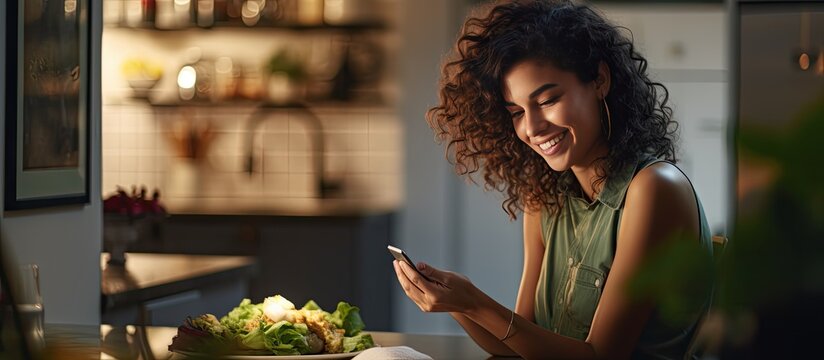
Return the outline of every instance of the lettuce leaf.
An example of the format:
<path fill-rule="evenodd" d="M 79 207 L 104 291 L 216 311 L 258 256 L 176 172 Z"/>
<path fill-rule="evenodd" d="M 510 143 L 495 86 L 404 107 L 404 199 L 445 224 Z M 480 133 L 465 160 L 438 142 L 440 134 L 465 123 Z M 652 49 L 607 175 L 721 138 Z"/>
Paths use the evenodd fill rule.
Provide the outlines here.
<path fill-rule="evenodd" d="M 302 323 L 295 323 L 293 325 L 296 331 L 302 335 L 306 336 L 309 332 L 308 327 L 306 324 Z"/>
<path fill-rule="evenodd" d="M 238 334 L 237 339 L 239 344 L 242 348 L 256 350 L 263 350 L 267 348 L 266 343 L 266 335 L 263 328 L 259 327 L 245 334 Z"/>
<path fill-rule="evenodd" d="M 265 347 L 276 355 L 297 355 L 304 354 L 309 352 L 309 345 L 305 337 L 307 330 L 305 326 L 297 327 L 291 323 L 286 321 L 280 321 L 280 322 L 266 326 L 265 335 Z M 301 332 L 303 329 L 303 335 Z"/>
<path fill-rule="evenodd" d="M 263 304 L 252 304 L 250 299 L 243 299 L 240 304 L 226 315 L 221 318 L 220 323 L 223 326 L 231 333 L 238 335 L 243 335 L 248 333 L 247 326 L 246 326 L 249 321 L 254 321 L 254 319 L 262 319 L 264 315 L 263 312 Z"/>
<path fill-rule="evenodd" d="M 342 301 L 338 303 L 337 308 L 329 317 L 329 321 L 333 323 L 338 328 L 346 330 L 344 336 L 354 336 L 364 329 L 365 325 L 359 314 L 359 308 Z"/>
<path fill-rule="evenodd" d="M 209 333 L 216 337 L 220 338 L 224 338 L 228 334 L 227 330 L 219 321 L 213 314 L 205 314 L 195 317 L 187 317 L 186 323 L 192 327 Z"/>
<path fill-rule="evenodd" d="M 303 310 L 322 310 L 317 303 L 313 300 L 310 300 L 306 302 L 306 304 L 300 309 Z"/>
<path fill-rule="evenodd" d="M 361 351 L 375 346 L 374 342 L 370 334 L 362 333 L 352 337 L 344 337 L 343 342 L 343 352 L 347 353 L 355 351 Z"/>

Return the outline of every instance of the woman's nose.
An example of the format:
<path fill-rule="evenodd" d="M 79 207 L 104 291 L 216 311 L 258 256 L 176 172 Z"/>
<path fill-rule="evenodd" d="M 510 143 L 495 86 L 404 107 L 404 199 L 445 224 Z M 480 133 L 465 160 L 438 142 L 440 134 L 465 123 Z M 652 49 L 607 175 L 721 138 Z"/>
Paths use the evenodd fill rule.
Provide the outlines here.
<path fill-rule="evenodd" d="M 544 119 L 543 114 L 539 111 L 533 111 L 525 110 L 524 115 L 524 125 L 526 129 L 526 134 L 528 137 L 532 137 L 538 134 L 540 134 L 547 125 L 546 119 Z"/>

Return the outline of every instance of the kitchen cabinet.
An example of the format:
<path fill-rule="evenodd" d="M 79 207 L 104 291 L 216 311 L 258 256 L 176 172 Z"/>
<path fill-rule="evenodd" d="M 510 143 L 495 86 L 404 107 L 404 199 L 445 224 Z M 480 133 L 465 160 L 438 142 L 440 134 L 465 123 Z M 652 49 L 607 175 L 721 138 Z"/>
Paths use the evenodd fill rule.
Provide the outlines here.
<path fill-rule="evenodd" d="M 250 256 L 256 259 L 259 271 L 250 281 L 250 295 L 253 302 L 262 301 L 264 297 L 281 294 L 299 306 L 311 298 L 324 309 L 333 310 L 338 301 L 346 301 L 360 307 L 363 319 L 369 328 L 375 330 L 388 330 L 391 325 L 391 288 L 394 284 L 391 257 L 386 250 L 392 239 L 392 226 L 394 215 L 390 212 L 313 216 L 239 215 L 174 215 L 163 222 L 158 237 L 143 239 L 131 247 L 132 251 L 181 254 Z"/>
<path fill-rule="evenodd" d="M 209 313 L 219 316 L 226 313 L 239 303 L 241 299 L 248 296 L 250 278 L 257 270 L 255 259 L 251 257 L 235 256 L 211 256 L 195 255 L 128 253 L 125 266 L 107 264 L 108 254 L 101 255 L 101 289 L 102 323 L 117 325 L 139 324 L 161 326 L 179 326 L 186 317 Z"/>
<path fill-rule="evenodd" d="M 598 5 L 610 20 L 628 29 L 635 46 L 647 60 L 650 69 L 707 70 L 727 69 L 727 41 L 726 17 L 725 4 L 629 4 L 603 3 Z"/>

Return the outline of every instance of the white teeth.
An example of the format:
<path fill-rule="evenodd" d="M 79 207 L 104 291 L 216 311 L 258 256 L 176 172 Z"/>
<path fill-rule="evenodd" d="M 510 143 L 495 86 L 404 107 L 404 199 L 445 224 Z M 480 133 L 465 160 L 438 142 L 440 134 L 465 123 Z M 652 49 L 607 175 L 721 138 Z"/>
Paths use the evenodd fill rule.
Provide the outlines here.
<path fill-rule="evenodd" d="M 553 138 L 546 142 L 539 145 L 539 146 L 542 150 L 546 150 L 557 144 L 559 142 L 565 137 L 566 131 Z"/>

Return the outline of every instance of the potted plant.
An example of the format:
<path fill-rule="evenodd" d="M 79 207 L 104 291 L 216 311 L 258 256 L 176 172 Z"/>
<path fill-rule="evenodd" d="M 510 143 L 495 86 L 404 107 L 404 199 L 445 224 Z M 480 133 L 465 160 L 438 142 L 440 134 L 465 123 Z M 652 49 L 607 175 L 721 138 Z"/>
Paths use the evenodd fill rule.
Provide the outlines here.
<path fill-rule="evenodd" d="M 267 88 L 270 100 L 276 103 L 283 103 L 302 99 L 305 95 L 305 86 L 306 72 L 302 64 L 284 50 L 280 50 L 269 59 L 265 67 L 268 75 Z"/>

